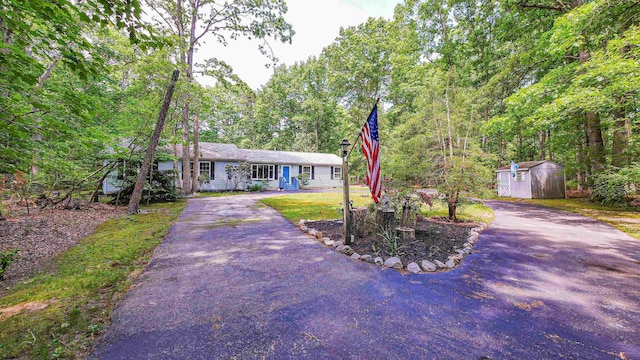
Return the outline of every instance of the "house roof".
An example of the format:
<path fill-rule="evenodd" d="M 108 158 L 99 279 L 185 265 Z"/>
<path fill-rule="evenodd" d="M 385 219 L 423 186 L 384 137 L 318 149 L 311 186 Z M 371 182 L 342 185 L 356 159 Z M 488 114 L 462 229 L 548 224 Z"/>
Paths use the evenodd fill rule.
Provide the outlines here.
<path fill-rule="evenodd" d="M 199 147 L 200 159 L 219 161 L 246 161 L 252 163 L 283 164 L 294 165 L 342 165 L 342 159 L 335 154 L 302 152 L 280 151 L 264 150 L 242 149 L 233 144 L 224 144 L 200 142 Z M 177 149 L 178 157 L 182 153 L 182 149 L 181 145 L 177 145 Z M 193 146 L 190 146 L 190 155 L 193 155 Z"/>
<path fill-rule="evenodd" d="M 519 162 L 517 163 L 518 167 L 518 170 L 526 170 L 540 165 L 544 163 L 552 163 L 558 165 L 560 165 L 547 160 L 543 160 L 545 161 L 533 161 Z M 501 167 L 496 170 L 499 171 L 505 171 L 505 170 L 509 171 L 510 169 L 510 165 L 509 165 Z"/>
<path fill-rule="evenodd" d="M 259 150 L 239 149 L 245 156 L 245 161 L 253 163 L 257 163 L 261 162 L 265 163 L 282 164 L 309 165 L 342 165 L 342 159 L 335 154 L 281 151 Z"/>

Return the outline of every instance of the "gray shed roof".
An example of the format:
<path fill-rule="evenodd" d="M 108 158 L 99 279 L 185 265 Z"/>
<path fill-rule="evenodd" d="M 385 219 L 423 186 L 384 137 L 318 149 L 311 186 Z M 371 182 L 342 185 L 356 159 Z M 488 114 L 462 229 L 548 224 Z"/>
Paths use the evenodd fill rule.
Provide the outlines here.
<path fill-rule="evenodd" d="M 519 162 L 517 163 L 518 167 L 518 170 L 526 170 L 540 165 L 544 163 L 551 163 L 559 166 L 563 166 L 562 165 L 546 160 L 542 160 L 544 161 L 533 161 Z M 509 171 L 510 169 L 510 165 L 509 165 L 498 168 L 497 171 Z"/>
<path fill-rule="evenodd" d="M 252 163 L 281 164 L 294 165 L 325 165 L 338 166 L 342 164 L 342 159 L 335 154 L 319 153 L 261 150 L 241 149 L 233 144 L 208 143 L 202 142 L 199 145 L 199 152 L 202 160 L 227 161 L 246 161 Z M 178 157 L 182 153 L 182 149 L 181 145 L 177 145 Z M 193 155 L 193 147 L 190 145 L 190 154 Z"/>

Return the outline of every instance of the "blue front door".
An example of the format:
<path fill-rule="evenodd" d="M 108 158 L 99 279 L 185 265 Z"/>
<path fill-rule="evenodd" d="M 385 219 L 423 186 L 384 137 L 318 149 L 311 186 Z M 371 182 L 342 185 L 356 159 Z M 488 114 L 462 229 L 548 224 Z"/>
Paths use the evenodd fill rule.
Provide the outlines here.
<path fill-rule="evenodd" d="M 288 183 L 290 183 L 290 167 L 288 166 L 283 166 L 282 168 L 284 180 Z"/>

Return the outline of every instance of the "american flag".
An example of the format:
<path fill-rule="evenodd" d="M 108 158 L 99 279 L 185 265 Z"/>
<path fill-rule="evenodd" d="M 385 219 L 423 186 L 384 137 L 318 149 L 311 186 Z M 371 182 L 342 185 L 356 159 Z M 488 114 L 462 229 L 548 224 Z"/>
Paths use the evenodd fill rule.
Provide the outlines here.
<path fill-rule="evenodd" d="M 375 203 L 378 203 L 381 195 L 380 166 L 378 129 L 377 104 L 375 104 L 369 116 L 360 133 L 360 136 L 362 144 L 362 150 L 367 162 L 366 182 L 371 191 L 372 197 Z"/>

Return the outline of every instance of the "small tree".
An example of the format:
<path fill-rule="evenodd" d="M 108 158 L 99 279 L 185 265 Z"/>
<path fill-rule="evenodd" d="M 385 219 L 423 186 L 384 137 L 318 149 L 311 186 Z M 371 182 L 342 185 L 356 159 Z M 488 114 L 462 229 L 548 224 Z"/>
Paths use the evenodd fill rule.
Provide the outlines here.
<path fill-rule="evenodd" d="M 239 184 L 244 181 L 247 183 L 251 183 L 251 165 L 247 162 L 241 161 L 236 165 L 225 165 L 225 171 L 227 175 L 227 183 L 230 182 L 233 184 L 233 190 L 237 190 Z"/>
<path fill-rule="evenodd" d="M 299 188 L 302 189 L 308 185 L 309 183 L 309 175 L 304 173 L 302 173 L 298 175 L 299 184 Z"/>

